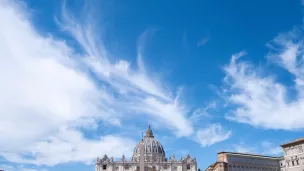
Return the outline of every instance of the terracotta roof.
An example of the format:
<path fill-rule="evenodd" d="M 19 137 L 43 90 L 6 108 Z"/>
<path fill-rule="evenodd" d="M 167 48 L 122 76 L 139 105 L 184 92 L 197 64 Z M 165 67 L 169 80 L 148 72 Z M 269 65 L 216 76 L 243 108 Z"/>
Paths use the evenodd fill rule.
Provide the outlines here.
<path fill-rule="evenodd" d="M 214 163 L 209 166 L 210 167 L 214 167 L 217 162 Z"/>
<path fill-rule="evenodd" d="M 302 142 L 304 142 L 304 136 L 303 138 L 299 138 L 295 140 L 281 145 L 281 147 L 284 147 L 290 145 L 296 144 Z"/>
<path fill-rule="evenodd" d="M 204 170 L 206 171 L 210 168 L 211 169 L 215 169 L 213 168 L 217 165 L 215 164 L 222 163 L 226 163 L 224 162 L 218 162 L 218 161 L 208 166 L 207 169 Z"/>
<path fill-rule="evenodd" d="M 277 159 L 280 157 L 268 156 L 256 154 L 244 153 L 232 152 L 228 152 L 222 151 L 224 152 L 219 152 L 218 154 L 224 153 L 228 154 L 237 155 L 245 156 L 258 157 L 269 158 L 273 159 Z"/>
<path fill-rule="evenodd" d="M 215 164 L 216 163 L 214 163 L 210 165 L 204 170 L 207 171 L 210 167 L 210 169 L 214 169 L 213 168 Z"/>

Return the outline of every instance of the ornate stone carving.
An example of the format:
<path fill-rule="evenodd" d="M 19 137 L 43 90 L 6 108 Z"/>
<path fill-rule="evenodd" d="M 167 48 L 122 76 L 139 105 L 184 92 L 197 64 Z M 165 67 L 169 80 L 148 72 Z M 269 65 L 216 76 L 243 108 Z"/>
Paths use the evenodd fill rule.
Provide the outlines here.
<path fill-rule="evenodd" d="M 301 153 L 303 152 L 303 148 L 300 144 L 300 146 L 298 146 L 298 150 L 300 154 Z"/>
<path fill-rule="evenodd" d="M 103 155 L 105 156 L 101 159 L 97 158 L 97 163 L 100 164 L 108 164 L 113 162 L 113 160 L 109 159 L 107 155 Z"/>
<path fill-rule="evenodd" d="M 109 158 L 106 154 L 102 159 L 97 158 L 96 167 L 96 171 L 103 171 L 103 165 L 109 165 L 112 167 L 108 167 L 107 171 L 139 171 L 138 169 L 140 153 L 139 146 L 142 142 L 145 148 L 144 153 L 144 160 L 148 169 L 147 171 L 153 171 L 153 166 L 160 171 L 178 171 L 180 170 L 175 170 L 176 168 L 185 170 L 185 162 L 188 161 L 187 166 L 190 165 L 191 170 L 186 170 L 184 171 L 197 171 L 192 168 L 196 168 L 196 160 L 194 157 L 192 160 L 189 154 L 187 159 L 182 157 L 176 159 L 174 154 L 168 159 L 166 158 L 165 151 L 162 146 L 160 142 L 159 142 L 154 138 L 153 133 L 150 127 L 149 127 L 144 138 L 140 141 L 134 149 L 133 154 L 130 161 L 127 161 L 124 155 L 122 155 L 121 159 L 115 162 L 113 157 Z M 133 170 L 136 168 L 138 170 Z"/>
<path fill-rule="evenodd" d="M 149 126 L 145 136 L 143 138 L 136 146 L 132 157 L 132 161 L 139 161 L 140 152 L 139 148 L 139 144 L 142 143 L 144 144 L 145 150 L 144 157 L 145 155 L 146 159 L 145 161 L 153 162 L 157 162 L 162 161 L 165 157 L 165 152 L 161 143 L 157 141 L 154 137 L 153 133 L 150 126 Z"/>
<path fill-rule="evenodd" d="M 123 153 L 121 160 L 122 162 L 126 162 L 125 155 Z"/>
<path fill-rule="evenodd" d="M 188 153 L 186 157 L 183 161 L 185 163 L 190 164 L 194 163 L 192 164 L 196 163 L 196 158 L 194 158 L 192 159 Z"/>
<path fill-rule="evenodd" d="M 170 157 L 169 160 L 171 162 L 175 162 L 176 161 L 175 156 L 176 155 L 174 155 Z"/>

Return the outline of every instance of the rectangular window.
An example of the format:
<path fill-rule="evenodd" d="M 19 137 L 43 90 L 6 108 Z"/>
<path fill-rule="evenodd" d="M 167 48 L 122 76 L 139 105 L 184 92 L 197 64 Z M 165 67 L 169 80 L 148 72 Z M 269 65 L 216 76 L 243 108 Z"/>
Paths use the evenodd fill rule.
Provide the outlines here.
<path fill-rule="evenodd" d="M 139 171 L 140 169 L 139 165 L 138 167 L 137 165 L 136 170 L 138 170 Z"/>
<path fill-rule="evenodd" d="M 129 166 L 125 166 L 125 169 L 128 170 L 129 168 Z"/>
<path fill-rule="evenodd" d="M 177 167 L 174 167 L 174 170 L 177 170 Z"/>
<path fill-rule="evenodd" d="M 190 165 L 187 165 L 187 170 L 190 170 Z"/>
<path fill-rule="evenodd" d="M 108 165 L 103 165 L 103 170 L 106 170 L 107 166 Z"/>
<path fill-rule="evenodd" d="M 115 170 L 118 170 L 120 168 L 117 166 L 116 165 Z"/>

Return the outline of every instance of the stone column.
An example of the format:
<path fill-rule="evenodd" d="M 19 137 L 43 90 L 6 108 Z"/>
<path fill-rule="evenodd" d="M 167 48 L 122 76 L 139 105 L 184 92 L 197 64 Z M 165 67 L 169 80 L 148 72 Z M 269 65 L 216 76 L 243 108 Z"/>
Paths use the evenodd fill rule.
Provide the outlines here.
<path fill-rule="evenodd" d="M 140 144 L 140 171 L 145 171 L 144 164 L 144 145 L 142 141 Z"/>

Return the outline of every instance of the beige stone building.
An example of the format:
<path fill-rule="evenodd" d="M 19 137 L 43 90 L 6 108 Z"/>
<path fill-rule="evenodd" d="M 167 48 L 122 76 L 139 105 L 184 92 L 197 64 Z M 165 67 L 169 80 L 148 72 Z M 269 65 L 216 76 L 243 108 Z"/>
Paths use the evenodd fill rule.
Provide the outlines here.
<path fill-rule="evenodd" d="M 279 157 L 275 157 L 259 155 L 243 153 L 225 152 L 222 152 L 218 153 L 218 158 L 216 162 L 209 166 L 206 170 L 207 171 L 280 171 L 280 167 L 279 165 L 280 159 Z"/>
<path fill-rule="evenodd" d="M 304 171 L 304 153 L 303 148 L 304 150 L 304 138 L 301 138 L 294 141 L 281 145 L 281 148 L 282 146 L 284 152 L 284 156 L 280 162 L 281 171 Z"/>
<path fill-rule="evenodd" d="M 96 162 L 95 171 L 137 171 L 141 170 L 140 167 L 140 161 L 141 157 L 140 148 L 144 149 L 144 154 L 142 159 L 144 167 L 144 171 L 197 171 L 197 165 L 196 158 L 193 158 L 188 155 L 184 158 L 176 159 L 174 155 L 166 159 L 165 151 L 162 145 L 154 136 L 150 126 L 146 132 L 146 134 L 140 142 L 135 146 L 133 154 L 131 160 L 127 160 L 123 154 L 122 158 L 118 161 L 114 161 L 113 157 L 110 158 L 106 155 L 101 159 L 98 158 Z"/>

